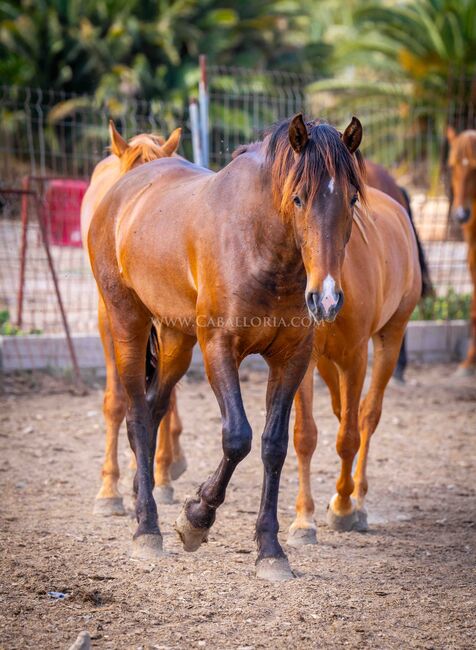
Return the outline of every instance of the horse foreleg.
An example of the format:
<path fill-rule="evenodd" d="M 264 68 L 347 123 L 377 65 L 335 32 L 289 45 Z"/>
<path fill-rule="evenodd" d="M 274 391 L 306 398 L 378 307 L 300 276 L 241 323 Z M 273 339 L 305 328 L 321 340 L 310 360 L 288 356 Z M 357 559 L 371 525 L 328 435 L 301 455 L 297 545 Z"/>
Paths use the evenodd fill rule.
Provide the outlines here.
<path fill-rule="evenodd" d="M 396 364 L 405 330 L 405 326 L 400 323 L 395 324 L 390 322 L 373 337 L 374 351 L 374 357 L 371 384 L 368 392 L 360 406 L 359 417 L 360 444 L 356 469 L 354 476 L 354 490 L 352 495 L 355 499 L 358 516 L 358 525 L 357 529 L 363 531 L 368 529 L 367 516 L 364 506 L 364 502 L 368 489 L 367 472 L 367 463 L 371 436 L 374 432 L 380 420 L 385 389 L 391 377 Z"/>
<path fill-rule="evenodd" d="M 336 444 L 336 450 L 341 459 L 341 471 L 336 484 L 337 494 L 331 499 L 327 513 L 327 523 L 332 529 L 343 531 L 358 528 L 358 515 L 351 498 L 354 487 L 352 472 L 353 461 L 358 450 L 360 439 L 358 427 L 358 410 L 367 364 L 367 346 L 357 350 L 355 354 L 338 365 L 339 375 L 341 410 L 341 419 Z"/>
<path fill-rule="evenodd" d="M 200 341 L 207 374 L 212 388 L 217 398 L 222 418 L 222 435 L 223 457 L 218 467 L 213 474 L 198 490 L 197 497 L 187 499 L 175 524 L 175 529 L 181 538 L 185 551 L 195 551 L 208 537 L 208 532 L 215 520 L 217 508 L 224 502 L 227 487 L 237 465 L 244 459 L 251 449 L 252 431 L 244 410 L 239 382 L 238 368 L 232 350 L 232 343 L 228 337 L 219 335 L 211 336 L 204 335 L 205 340 Z"/>
<path fill-rule="evenodd" d="M 258 549 L 258 556 L 256 564 L 257 577 L 274 581 L 286 580 L 293 577 L 287 558 L 278 540 L 279 524 L 277 514 L 280 478 L 288 447 L 289 419 L 293 400 L 309 366 L 309 356 L 311 339 L 308 346 L 303 341 L 298 350 L 288 350 L 283 354 L 271 354 L 267 359 L 270 369 L 267 388 L 266 404 L 267 408 L 266 422 L 262 438 L 261 453 L 264 469 L 262 493 L 259 512 L 256 524 L 256 538 Z"/>
<path fill-rule="evenodd" d="M 313 416 L 313 390 L 314 364 L 312 361 L 297 391 L 294 403 L 295 407 L 294 443 L 298 464 L 299 487 L 296 502 L 296 517 L 289 530 L 288 544 L 292 546 L 299 546 L 316 543 L 316 526 L 314 522 L 314 502 L 312 496 L 310 470 L 311 460 L 317 444 L 318 431 Z"/>
<path fill-rule="evenodd" d="M 103 411 L 106 427 L 105 454 L 102 470 L 102 485 L 96 497 L 93 512 L 101 516 L 120 515 L 125 514 L 122 497 L 118 489 L 119 474 L 118 453 L 118 436 L 120 427 L 124 419 L 126 410 L 126 402 L 125 393 L 119 378 L 114 355 L 114 348 L 106 310 L 101 297 L 98 306 L 98 324 L 105 357 L 106 371 L 106 387 L 104 395 Z"/>

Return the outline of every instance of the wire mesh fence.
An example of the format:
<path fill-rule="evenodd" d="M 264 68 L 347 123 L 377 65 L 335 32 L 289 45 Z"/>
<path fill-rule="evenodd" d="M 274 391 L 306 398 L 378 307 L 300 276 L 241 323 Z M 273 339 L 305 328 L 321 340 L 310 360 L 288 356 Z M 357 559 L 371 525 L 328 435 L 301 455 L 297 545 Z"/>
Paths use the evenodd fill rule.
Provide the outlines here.
<path fill-rule="evenodd" d="M 0 305 L 4 333 L 10 325 L 22 332 L 32 330 L 55 335 L 62 332 L 47 272 L 36 217 L 31 220 L 27 236 L 27 258 L 24 302 L 20 320 L 18 312 L 19 270 L 22 251 L 22 199 L 2 193 L 2 188 L 28 186 L 40 197 L 52 256 L 72 332 L 86 334 L 96 332 L 96 289 L 78 235 L 80 196 L 94 167 L 107 153 L 109 119 L 112 114 L 120 131 L 128 138 L 139 133 L 157 132 L 167 136 L 178 125 L 184 129 L 180 154 L 191 159 L 192 151 L 188 110 L 186 104 L 142 101 L 129 98 L 102 106 L 94 98 L 40 90 L 2 86 L 0 92 L 0 258 L 2 264 Z M 368 158 L 384 165 L 409 192 L 416 225 L 423 242 L 436 292 L 442 299 L 449 293 L 465 296 L 472 290 L 466 259 L 466 245 L 448 220 L 449 204 L 445 170 L 445 129 L 449 123 L 459 130 L 476 126 L 476 80 L 453 75 L 448 82 L 448 97 L 436 106 L 420 105 L 400 88 L 371 94 L 343 86 L 331 91 L 308 75 L 245 70 L 237 68 L 212 67 L 208 70 L 210 118 L 210 165 L 217 170 L 230 161 L 233 150 L 239 145 L 260 138 L 265 129 L 280 119 L 301 111 L 311 117 L 319 117 L 343 129 L 353 114 L 358 115 L 364 127 L 363 153 Z M 55 185 L 66 181 L 68 190 L 62 194 Z"/>

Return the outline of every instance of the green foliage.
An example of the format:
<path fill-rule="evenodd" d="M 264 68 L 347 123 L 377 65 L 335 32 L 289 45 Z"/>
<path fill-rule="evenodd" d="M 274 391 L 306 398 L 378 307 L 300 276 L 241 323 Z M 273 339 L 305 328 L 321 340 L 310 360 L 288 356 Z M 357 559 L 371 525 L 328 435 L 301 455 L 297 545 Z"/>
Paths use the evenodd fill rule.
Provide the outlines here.
<path fill-rule="evenodd" d="M 310 20 L 303 7 L 306 3 L 278 0 L 255 3 L 238 1 L 196 0 L 3 0 L 0 4 L 0 73 L 3 82 L 85 94 L 95 93 L 101 102 L 112 96 L 130 96 L 145 99 L 160 97 L 169 99 L 197 84 L 197 57 L 200 52 L 206 53 L 211 64 L 263 67 L 284 67 L 296 70 L 322 69 L 329 49 L 311 29 Z"/>
<path fill-rule="evenodd" d="M 470 318 L 471 300 L 471 294 L 457 294 L 453 289 L 449 289 L 447 295 L 442 297 L 425 297 L 416 307 L 412 315 L 411 320 L 453 320 L 458 319 L 467 320 Z"/>
<path fill-rule="evenodd" d="M 43 330 L 37 329 L 32 329 L 28 332 L 23 331 L 19 327 L 15 325 L 10 322 L 10 314 L 8 310 L 2 310 L 0 313 L 0 335 L 9 336 L 16 336 L 28 334 L 41 334 Z"/>

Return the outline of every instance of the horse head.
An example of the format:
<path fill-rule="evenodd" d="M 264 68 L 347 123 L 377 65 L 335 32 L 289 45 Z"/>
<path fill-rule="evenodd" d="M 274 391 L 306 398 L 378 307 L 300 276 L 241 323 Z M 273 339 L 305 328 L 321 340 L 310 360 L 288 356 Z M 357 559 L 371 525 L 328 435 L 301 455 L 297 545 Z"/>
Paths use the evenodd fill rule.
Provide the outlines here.
<path fill-rule="evenodd" d="M 358 150 L 362 136 L 362 125 L 355 116 L 342 135 L 331 125 L 317 121 L 305 123 L 300 113 L 293 118 L 280 123 L 270 136 L 267 157 L 272 167 L 272 182 L 275 205 L 284 218 L 291 221 L 297 245 L 301 252 L 307 278 L 305 298 L 309 312 L 316 322 L 332 322 L 343 305 L 344 296 L 341 284 L 341 271 L 346 246 L 351 234 L 354 206 L 359 197 L 363 199 L 363 172 L 362 159 Z"/>
<path fill-rule="evenodd" d="M 150 134 L 141 134 L 134 137 L 128 142 L 120 135 L 115 126 L 113 119 L 109 121 L 109 131 L 111 142 L 111 152 L 120 159 L 121 173 L 122 174 L 144 163 L 161 158 L 169 157 L 173 155 L 180 145 L 181 133 L 181 128 L 175 129 L 166 141 L 162 136 Z"/>
<path fill-rule="evenodd" d="M 449 154 L 448 161 L 451 183 L 452 205 L 451 215 L 458 224 L 467 224 L 472 217 L 472 205 L 476 203 L 476 130 L 467 130 L 457 134 L 453 127 L 447 127 L 447 137 L 449 145 Z"/>

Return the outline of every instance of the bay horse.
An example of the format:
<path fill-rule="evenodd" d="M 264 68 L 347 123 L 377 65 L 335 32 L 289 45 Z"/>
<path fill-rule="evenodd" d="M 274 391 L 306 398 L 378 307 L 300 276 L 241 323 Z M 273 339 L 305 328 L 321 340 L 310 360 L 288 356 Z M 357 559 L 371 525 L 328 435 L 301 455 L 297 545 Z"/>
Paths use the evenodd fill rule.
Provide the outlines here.
<path fill-rule="evenodd" d="M 423 247 L 414 223 L 411 205 L 409 196 L 405 188 L 399 186 L 393 177 L 386 168 L 367 159 L 365 161 L 365 178 L 367 184 L 386 193 L 401 205 L 407 212 L 409 216 L 416 240 L 418 252 L 418 256 L 422 278 L 421 298 L 428 296 L 434 295 L 434 291 Z M 404 336 L 397 363 L 393 375 L 394 379 L 403 383 L 405 370 L 407 365 L 406 336 Z"/>
<path fill-rule="evenodd" d="M 161 135 L 145 134 L 136 135 L 127 143 L 118 132 L 113 121 L 109 121 L 109 130 L 111 145 L 111 154 L 96 165 L 81 206 L 81 230 L 83 243 L 86 249 L 89 227 L 95 210 L 107 192 L 121 176 L 138 166 L 157 159 L 174 155 L 180 143 L 181 128 L 175 129 L 166 141 Z M 125 514 L 122 497 L 118 489 L 120 474 L 118 460 L 118 432 L 125 415 L 126 404 L 124 391 L 118 378 L 109 325 L 101 298 L 98 305 L 98 323 L 106 362 L 106 387 L 104 397 L 103 412 L 106 425 L 106 436 L 105 457 L 102 470 L 102 484 L 95 501 L 93 513 L 105 516 Z M 182 427 L 176 404 L 176 396 L 174 390 L 171 396 L 171 407 L 161 423 L 159 435 L 159 444 L 156 456 L 156 472 L 157 492 L 162 502 L 171 502 L 173 491 L 170 485 L 170 479 L 177 479 L 186 468 L 185 457 L 179 442 Z M 149 353 L 149 361 L 154 362 Z"/>
<path fill-rule="evenodd" d="M 171 390 L 189 367 L 195 341 L 200 343 L 208 378 L 221 409 L 223 457 L 213 475 L 200 487 L 196 497 L 187 499 L 175 525 L 186 551 L 195 551 L 207 538 L 236 466 L 251 450 L 252 432 L 242 403 L 238 367 L 247 354 L 260 353 L 269 365 L 266 420 L 261 447 L 264 475 L 261 502 L 256 525 L 257 576 L 275 581 L 293 577 L 287 558 L 279 542 L 277 511 L 280 476 L 287 450 L 289 419 L 294 396 L 309 366 L 314 330 L 309 321 L 334 320 L 344 301 L 340 277 L 345 248 L 351 232 L 354 204 L 364 191 L 357 150 L 363 133 L 360 122 L 354 117 L 342 135 L 329 125 L 305 124 L 300 114 L 279 124 L 270 135 L 216 173 L 175 158 L 161 159 L 139 167 L 120 178 L 95 211 L 89 231 L 88 243 L 92 267 L 109 320 L 118 372 L 127 396 L 126 420 L 129 439 L 138 463 L 135 479 L 137 529 L 133 538 L 133 556 L 152 560 L 162 554 L 162 540 L 153 493 L 154 479 L 153 465 L 157 426 L 168 408 Z M 156 330 L 157 371 L 152 384 L 146 386 L 145 359 L 152 324 Z M 412 264 L 402 264 L 392 255 L 389 260 L 396 277 L 390 288 L 403 284 L 402 267 L 409 276 Z M 397 241 L 413 252 L 414 240 L 398 231 Z M 399 314 L 412 309 L 410 298 L 392 306 Z"/>
<path fill-rule="evenodd" d="M 457 374 L 464 376 L 470 376 L 476 373 L 476 130 L 465 130 L 458 135 L 452 126 L 447 128 L 447 136 L 449 147 L 448 166 L 449 164 L 452 200 L 451 215 L 456 222 L 461 225 L 465 240 L 468 246 L 468 263 L 473 286 L 473 293 L 471 307 L 471 324 L 470 343 L 466 357 L 459 367 Z"/>
<path fill-rule="evenodd" d="M 367 465 L 370 441 L 380 419 L 385 388 L 395 368 L 408 320 L 421 295 L 422 280 L 416 234 L 406 210 L 386 194 L 367 186 L 367 206 L 356 207 L 354 216 L 357 226 L 352 230 L 341 272 L 341 284 L 346 300 L 335 321 L 323 323 L 315 330 L 312 361 L 295 398 L 296 415 L 294 431 L 294 442 L 298 463 L 299 487 L 296 505 L 296 517 L 290 528 L 288 542 L 292 546 L 316 543 L 316 527 L 313 520 L 314 508 L 310 478 L 310 463 L 317 444 L 318 434 L 312 411 L 313 395 L 313 373 L 316 366 L 330 391 L 334 413 L 339 421 L 336 447 L 341 460 L 341 472 L 336 484 L 337 492 L 330 502 L 327 511 L 327 523 L 333 529 L 341 531 L 355 530 L 364 531 L 368 529 L 365 499 L 368 490 Z M 371 384 L 365 398 L 360 400 L 367 367 L 368 342 L 371 337 L 373 342 L 374 354 Z M 357 452 L 358 457 L 354 477 L 352 473 L 353 462 Z"/>

